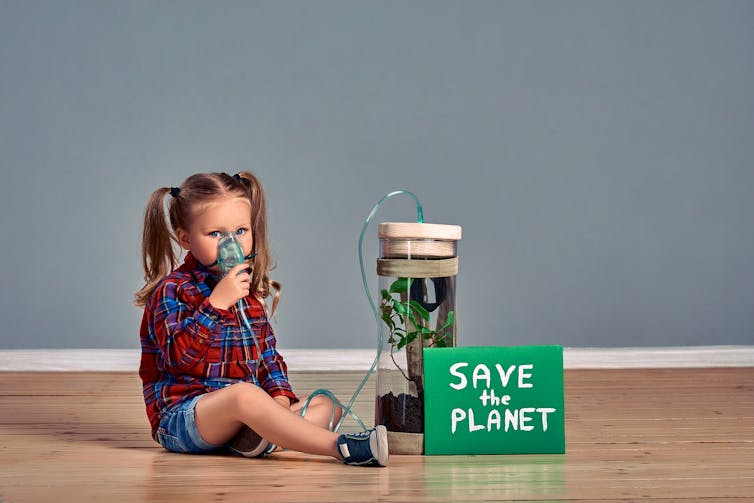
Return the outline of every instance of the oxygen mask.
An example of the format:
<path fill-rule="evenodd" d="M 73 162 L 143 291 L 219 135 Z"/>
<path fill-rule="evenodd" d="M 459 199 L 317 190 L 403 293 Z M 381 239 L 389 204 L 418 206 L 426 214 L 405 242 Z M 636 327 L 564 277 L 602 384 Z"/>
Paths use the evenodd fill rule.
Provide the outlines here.
<path fill-rule="evenodd" d="M 257 253 L 252 253 L 246 256 L 244 254 L 241 246 L 236 239 L 234 233 L 225 231 L 222 235 L 218 244 L 218 257 L 216 261 L 213 265 L 218 264 L 224 277 L 229 270 L 239 264 L 255 257 Z"/>

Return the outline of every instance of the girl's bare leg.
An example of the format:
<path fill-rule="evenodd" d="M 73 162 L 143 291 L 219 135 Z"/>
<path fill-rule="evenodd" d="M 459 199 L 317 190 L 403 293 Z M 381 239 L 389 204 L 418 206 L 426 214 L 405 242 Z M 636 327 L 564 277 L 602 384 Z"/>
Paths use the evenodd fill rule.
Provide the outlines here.
<path fill-rule="evenodd" d="M 238 383 L 207 394 L 196 402 L 195 421 L 200 434 L 205 441 L 214 445 L 221 445 L 229 441 L 240 429 L 244 423 L 268 441 L 285 448 L 307 453 L 331 456 L 340 460 L 336 445 L 338 435 L 299 416 L 291 410 L 283 407 L 258 386 L 248 383 Z M 325 421 L 329 423 L 329 410 Z M 318 417 L 324 414 L 319 410 Z"/>
<path fill-rule="evenodd" d="M 304 416 L 305 419 L 323 428 L 329 429 L 331 417 L 334 408 L 335 412 L 332 418 L 332 425 L 335 426 L 340 419 L 343 412 L 341 408 L 334 406 L 333 402 L 327 397 L 322 395 L 318 395 L 311 400 Z M 290 410 L 299 415 L 304 402 L 309 397 L 302 397 L 300 401 L 290 406 Z"/>

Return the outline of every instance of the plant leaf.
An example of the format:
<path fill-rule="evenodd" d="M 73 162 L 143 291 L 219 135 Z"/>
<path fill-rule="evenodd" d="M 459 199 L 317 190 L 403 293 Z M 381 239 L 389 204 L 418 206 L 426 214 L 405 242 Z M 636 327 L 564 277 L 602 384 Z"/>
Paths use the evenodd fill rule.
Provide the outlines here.
<path fill-rule="evenodd" d="M 405 304 L 401 302 L 397 301 L 393 301 L 393 309 L 400 315 L 409 315 L 410 317 L 410 312 L 409 307 Z"/>
<path fill-rule="evenodd" d="M 407 292 L 410 286 L 411 282 L 411 278 L 399 278 L 391 284 L 390 289 L 390 293 L 403 293 Z"/>
<path fill-rule="evenodd" d="M 454 311 L 449 311 L 447 315 L 447 319 L 445 323 L 440 327 L 439 327 L 437 331 L 440 332 L 452 326 L 455 321 L 455 315 Z"/>
<path fill-rule="evenodd" d="M 408 344 L 412 342 L 417 338 L 418 332 L 409 332 L 405 338 L 400 341 L 397 347 L 400 349 Z"/>
<path fill-rule="evenodd" d="M 381 291 L 381 296 L 383 300 L 388 300 L 390 297 L 389 291 L 384 289 L 382 290 Z"/>
<path fill-rule="evenodd" d="M 420 303 L 415 300 L 410 300 L 409 303 L 412 308 L 418 313 L 420 317 L 426 321 L 429 321 L 430 317 L 429 313 Z"/>

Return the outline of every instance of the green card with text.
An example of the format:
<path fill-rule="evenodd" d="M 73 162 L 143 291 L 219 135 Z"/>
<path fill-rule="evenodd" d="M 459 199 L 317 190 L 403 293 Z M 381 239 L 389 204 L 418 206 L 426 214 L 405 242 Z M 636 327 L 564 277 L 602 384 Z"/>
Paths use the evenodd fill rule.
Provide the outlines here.
<path fill-rule="evenodd" d="M 565 428 L 563 378 L 563 352 L 561 346 L 521 346 L 517 347 L 487 347 L 425 348 L 424 353 L 425 408 L 425 455 L 455 454 L 533 454 L 565 452 Z"/>

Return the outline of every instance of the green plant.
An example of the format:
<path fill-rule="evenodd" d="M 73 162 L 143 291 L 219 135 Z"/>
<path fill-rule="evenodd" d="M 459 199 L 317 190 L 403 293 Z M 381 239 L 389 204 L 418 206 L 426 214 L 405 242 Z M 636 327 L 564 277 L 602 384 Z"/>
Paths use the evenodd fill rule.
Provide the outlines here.
<path fill-rule="evenodd" d="M 394 363 L 408 381 L 409 379 L 394 359 L 394 351 L 402 349 L 420 336 L 425 342 L 423 346 L 447 347 L 453 335 L 447 331 L 453 326 L 455 319 L 454 311 L 449 311 L 445 322 L 435 330 L 429 328 L 430 314 L 419 302 L 410 298 L 410 289 L 413 278 L 399 278 L 388 287 L 390 288 L 381 290 L 381 309 L 382 319 L 389 329 L 388 342 L 391 346 L 391 357 Z M 392 295 L 395 294 L 408 299 L 404 301 Z"/>

